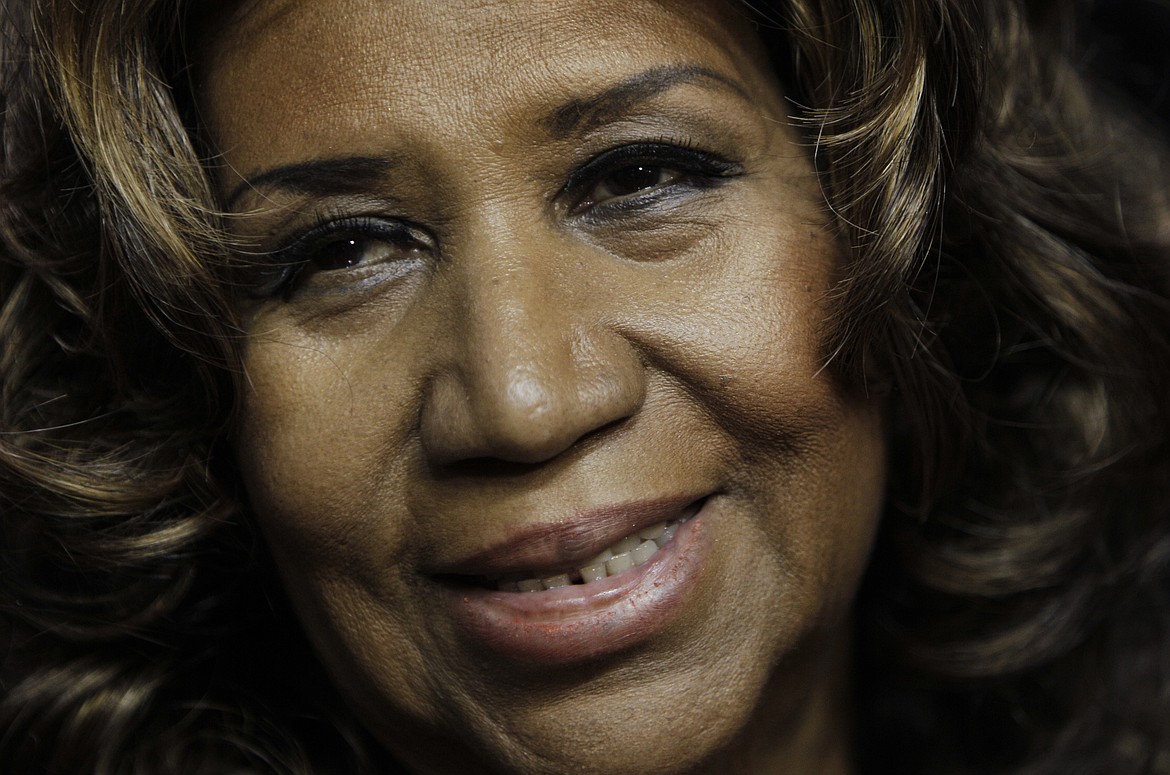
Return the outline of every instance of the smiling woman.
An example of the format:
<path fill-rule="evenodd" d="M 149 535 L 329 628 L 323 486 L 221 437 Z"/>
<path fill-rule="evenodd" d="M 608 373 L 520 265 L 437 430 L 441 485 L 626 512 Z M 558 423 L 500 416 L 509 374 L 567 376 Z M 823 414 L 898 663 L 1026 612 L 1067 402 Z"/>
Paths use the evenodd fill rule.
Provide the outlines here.
<path fill-rule="evenodd" d="M 1005 0 L 746 4 L 720 0 L 286 1 L 23 0 L 7 5 L 0 238 L 0 563 L 5 654 L 0 770 L 35 773 L 968 773 L 1170 773 L 1169 627 L 1170 217 L 1162 139 L 1097 96 L 1068 58 L 1065 9 Z"/>
<path fill-rule="evenodd" d="M 838 686 L 847 666 L 846 610 L 865 563 L 880 508 L 884 465 L 880 402 L 850 396 L 821 362 L 819 327 L 839 250 L 820 207 L 812 162 L 785 120 L 783 100 L 745 17 L 705 5 L 549 3 L 545 1 L 469 9 L 460 4 L 353 3 L 341 28 L 305 2 L 266 17 L 264 4 L 220 23 L 202 50 L 198 102 L 217 161 L 214 179 L 234 204 L 229 228 L 259 258 L 234 448 L 253 512 L 316 655 L 374 735 L 412 769 L 472 772 L 484 760 L 515 771 L 671 772 L 724 762 L 762 696 L 796 722 L 768 732 L 767 756 L 828 771 L 846 769 L 845 708 Z M 310 50 L 313 56 L 273 70 L 274 51 Z"/>

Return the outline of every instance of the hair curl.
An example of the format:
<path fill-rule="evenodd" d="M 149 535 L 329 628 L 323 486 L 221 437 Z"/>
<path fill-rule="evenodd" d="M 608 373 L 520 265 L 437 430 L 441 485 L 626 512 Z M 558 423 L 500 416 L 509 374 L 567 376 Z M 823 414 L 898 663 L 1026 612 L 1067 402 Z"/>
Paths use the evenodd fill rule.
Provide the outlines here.
<path fill-rule="evenodd" d="M 1170 210 L 1166 147 L 1093 86 L 1076 60 L 1068 9 L 1057 3 L 993 0 L 777 0 L 744 5 L 757 17 L 820 172 L 825 199 L 848 251 L 825 357 L 854 388 L 890 393 L 892 473 L 882 535 L 857 605 L 859 767 L 870 772 L 1170 773 Z M 231 291 L 233 251 L 199 151 L 184 36 L 197 25 L 196 4 L 175 0 L 8 0 L 0 14 L 0 538 L 0 630 L 6 642 L 0 721 L 0 771 L 27 773 L 269 772 L 374 771 L 379 755 L 338 701 L 300 638 L 248 517 L 227 447 L 243 339 Z"/>

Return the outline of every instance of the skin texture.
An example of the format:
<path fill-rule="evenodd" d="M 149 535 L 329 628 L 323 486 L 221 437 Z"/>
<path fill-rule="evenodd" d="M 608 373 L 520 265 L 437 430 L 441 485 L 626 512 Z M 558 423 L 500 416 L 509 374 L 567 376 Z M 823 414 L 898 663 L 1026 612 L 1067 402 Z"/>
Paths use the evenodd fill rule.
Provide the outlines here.
<path fill-rule="evenodd" d="M 413 772 L 848 772 L 849 606 L 864 567 L 881 506 L 885 466 L 880 407 L 841 390 L 820 354 L 827 297 L 840 251 L 827 226 L 809 156 L 786 123 L 784 102 L 745 19 L 717 3 L 573 0 L 262 2 L 247 4 L 202 49 L 201 109 L 223 162 L 217 172 L 239 236 L 263 256 L 292 244 L 317 262 L 269 297 L 251 300 L 247 385 L 236 449 L 250 497 L 297 613 L 328 672 L 362 720 Z M 591 510 L 684 495 L 708 497 L 693 532 L 702 557 L 683 596 L 649 635 L 593 658 L 539 665 L 485 647 L 452 615 L 450 586 L 439 571 L 537 525 L 565 525 Z M 697 149 L 727 161 L 716 175 L 684 169 L 691 161 L 625 161 L 581 174 L 592 158 L 638 142 Z M 359 249 L 305 235 L 322 224 L 360 215 Z M 409 237 L 370 234 L 370 222 L 410 223 Z M 278 285 L 271 271 L 254 273 L 253 296 Z M 354 158 L 329 175 L 319 163 Z"/>

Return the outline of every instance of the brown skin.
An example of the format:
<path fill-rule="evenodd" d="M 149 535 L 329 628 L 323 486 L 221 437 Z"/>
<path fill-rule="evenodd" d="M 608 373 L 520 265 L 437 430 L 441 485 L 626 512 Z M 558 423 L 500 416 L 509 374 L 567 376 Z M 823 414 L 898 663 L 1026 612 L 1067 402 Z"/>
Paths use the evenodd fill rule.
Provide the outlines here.
<path fill-rule="evenodd" d="M 408 221 L 414 237 L 356 234 L 366 248 L 352 269 L 320 258 L 288 291 L 254 305 L 238 453 L 252 502 L 305 630 L 343 695 L 375 735 L 415 772 L 637 773 L 708 772 L 844 773 L 850 771 L 848 704 L 849 610 L 880 512 L 885 468 L 880 408 L 840 389 L 820 354 L 826 298 L 840 253 L 827 225 L 810 161 L 786 122 L 784 102 L 745 20 L 719 3 L 578 0 L 262 2 L 251 4 L 204 48 L 202 110 L 226 164 L 219 177 L 225 196 L 250 179 L 232 203 L 238 231 L 264 251 L 281 248 L 323 221 L 354 216 Z M 700 584 L 659 633 L 627 650 L 575 665 L 535 666 L 479 649 L 439 605 L 433 569 L 505 540 L 526 524 L 557 522 L 589 508 L 693 492 L 713 494 L 703 529 L 711 547 Z M 643 174 L 607 168 L 567 188 L 571 175 L 603 152 L 637 142 L 692 147 L 731 161 L 713 184 L 682 161 L 642 160 Z M 713 72 L 599 111 L 555 110 L 663 65 L 699 66 Z M 260 177 L 283 165 L 353 156 L 391 159 L 296 191 Z"/>

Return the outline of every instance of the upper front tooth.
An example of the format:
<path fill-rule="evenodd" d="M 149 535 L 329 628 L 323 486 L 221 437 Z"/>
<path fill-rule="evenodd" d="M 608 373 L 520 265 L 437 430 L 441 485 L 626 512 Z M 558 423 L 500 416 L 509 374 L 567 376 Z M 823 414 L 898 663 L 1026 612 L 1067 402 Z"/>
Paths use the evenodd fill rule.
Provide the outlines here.
<path fill-rule="evenodd" d="M 667 527 L 667 522 L 662 522 L 644 529 L 638 532 L 639 537 L 645 540 L 656 540 L 662 536 L 665 532 Z"/>
<path fill-rule="evenodd" d="M 635 565 L 641 565 L 648 561 L 659 549 L 658 545 L 652 540 L 645 540 L 630 553 Z"/>
<path fill-rule="evenodd" d="M 626 552 L 615 556 L 606 562 L 606 568 L 609 575 L 615 575 L 634 566 L 634 561 L 630 553 Z"/>
<path fill-rule="evenodd" d="M 641 539 L 636 533 L 622 539 L 611 548 L 615 556 L 631 551 L 641 543 Z"/>
<path fill-rule="evenodd" d="M 590 566 L 603 564 L 614 556 L 614 552 L 607 548 L 596 556 L 590 559 L 586 564 Z"/>

